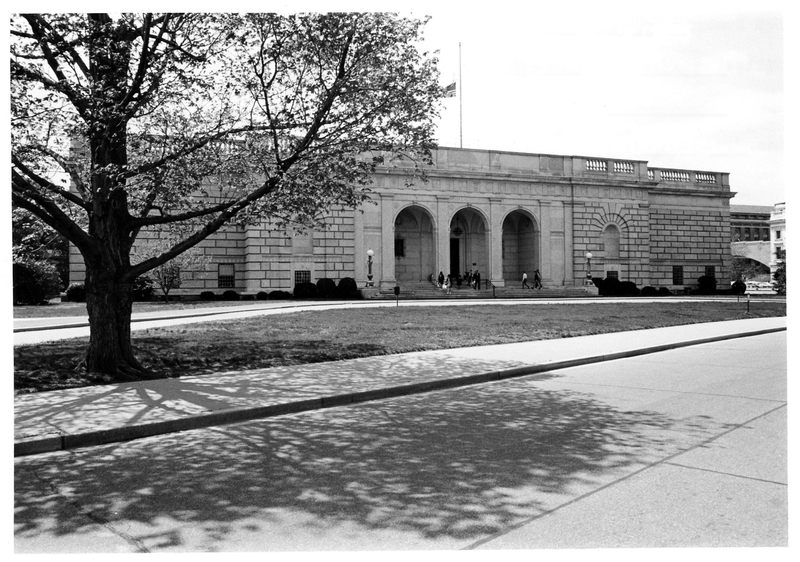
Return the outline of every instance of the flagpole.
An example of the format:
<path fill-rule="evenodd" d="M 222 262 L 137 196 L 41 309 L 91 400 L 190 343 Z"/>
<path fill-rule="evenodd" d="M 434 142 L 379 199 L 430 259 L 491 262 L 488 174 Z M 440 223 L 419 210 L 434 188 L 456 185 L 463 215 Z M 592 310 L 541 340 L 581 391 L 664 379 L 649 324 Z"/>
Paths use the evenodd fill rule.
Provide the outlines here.
<path fill-rule="evenodd" d="M 460 148 L 463 148 L 463 119 L 462 115 L 463 95 L 463 83 L 461 73 L 461 42 L 459 42 L 459 78 L 458 82 L 459 96 L 459 130 Z"/>

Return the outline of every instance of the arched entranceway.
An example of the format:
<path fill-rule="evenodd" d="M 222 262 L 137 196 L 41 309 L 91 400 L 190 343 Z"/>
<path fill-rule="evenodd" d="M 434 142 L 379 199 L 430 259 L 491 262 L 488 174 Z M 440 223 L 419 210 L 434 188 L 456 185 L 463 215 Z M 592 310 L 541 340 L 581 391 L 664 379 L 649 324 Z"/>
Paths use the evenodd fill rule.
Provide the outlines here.
<path fill-rule="evenodd" d="M 461 275 L 472 270 L 476 269 L 488 280 L 489 266 L 489 261 L 487 236 L 488 232 L 486 220 L 482 214 L 471 208 L 460 209 L 453 217 L 450 226 L 450 254 L 449 259 L 450 271 L 444 274 Z"/>
<path fill-rule="evenodd" d="M 529 279 L 533 280 L 533 272 L 540 267 L 539 252 L 539 238 L 535 222 L 532 216 L 523 211 L 512 211 L 503 221 L 502 250 L 503 277 L 511 287 L 516 280 L 521 280 L 522 272 L 527 272 Z"/>
<path fill-rule="evenodd" d="M 395 277 L 398 282 L 418 282 L 426 280 L 434 273 L 435 265 L 435 250 L 433 222 L 429 213 L 420 206 L 411 206 L 402 210 L 395 219 L 395 244 L 394 248 L 395 260 Z"/>

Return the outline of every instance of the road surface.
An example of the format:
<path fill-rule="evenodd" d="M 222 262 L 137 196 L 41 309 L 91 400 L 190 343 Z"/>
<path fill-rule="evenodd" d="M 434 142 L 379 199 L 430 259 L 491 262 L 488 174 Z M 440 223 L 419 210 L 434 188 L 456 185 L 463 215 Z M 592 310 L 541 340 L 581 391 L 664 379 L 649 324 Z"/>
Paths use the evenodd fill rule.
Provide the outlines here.
<path fill-rule="evenodd" d="M 122 552 L 465 549 L 698 546 L 785 546 L 787 542 L 786 395 L 786 332 L 697 346 L 482 385 L 51 454 L 20 458 L 15 461 L 15 551 L 20 552 Z"/>

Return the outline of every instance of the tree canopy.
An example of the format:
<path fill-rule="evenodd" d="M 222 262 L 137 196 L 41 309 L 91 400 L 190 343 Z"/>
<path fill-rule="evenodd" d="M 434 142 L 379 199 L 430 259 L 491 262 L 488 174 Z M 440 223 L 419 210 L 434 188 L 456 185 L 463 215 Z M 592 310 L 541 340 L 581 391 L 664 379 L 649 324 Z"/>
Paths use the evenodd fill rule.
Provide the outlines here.
<path fill-rule="evenodd" d="M 333 205 L 358 206 L 369 193 L 370 176 L 376 164 L 397 157 L 421 164 L 429 161 L 438 104 L 443 95 L 433 54 L 420 50 L 424 21 L 383 13 L 284 14 L 264 14 L 22 14 L 11 18 L 11 73 L 12 200 L 67 238 L 81 253 L 86 264 L 87 304 L 93 328 L 109 301 L 103 295 L 126 292 L 135 278 L 189 249 L 231 221 L 271 220 L 307 224 L 315 222 Z M 136 262 L 130 250 L 143 229 L 167 229 L 175 225 L 192 226 L 170 247 Z M 127 337 L 124 307 L 117 323 L 123 340 Z"/>
<path fill-rule="evenodd" d="M 373 162 L 363 154 L 390 153 L 423 162 L 432 143 L 434 117 L 440 95 L 434 57 L 418 50 L 422 22 L 379 13 L 375 14 L 233 15 L 207 14 L 125 15 L 115 19 L 104 15 L 23 15 L 12 19 L 12 172 L 14 201 L 66 236 L 85 254 L 93 246 L 91 219 L 117 191 L 127 194 L 129 243 L 143 227 L 193 220 L 200 227 L 175 247 L 176 252 L 188 248 L 231 219 L 267 216 L 302 222 L 318 219 L 320 212 L 334 204 L 356 205 L 363 200 Z M 130 275 L 139 274 L 163 261 L 156 258 L 140 263 Z M 123 158 L 103 158 L 101 152 L 126 151 Z"/>

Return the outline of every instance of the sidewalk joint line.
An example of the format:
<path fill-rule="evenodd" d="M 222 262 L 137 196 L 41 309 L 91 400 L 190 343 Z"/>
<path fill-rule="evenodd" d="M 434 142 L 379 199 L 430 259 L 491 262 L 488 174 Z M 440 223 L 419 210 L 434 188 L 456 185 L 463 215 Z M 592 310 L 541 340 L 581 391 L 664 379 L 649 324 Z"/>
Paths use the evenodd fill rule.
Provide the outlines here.
<path fill-rule="evenodd" d="M 664 462 L 664 464 L 681 468 L 701 471 L 738 478 L 773 484 L 788 487 L 787 483 L 738 474 L 694 466 L 686 465 L 680 463 L 670 462 Z"/>
<path fill-rule="evenodd" d="M 566 502 L 509 526 L 506 530 L 497 532 L 465 546 L 460 550 L 472 550 L 499 538 L 525 526 L 537 520 L 554 513 L 625 481 L 655 467 L 666 463 L 679 456 L 704 446 L 744 426 L 787 406 L 783 404 L 736 425 L 716 435 L 706 439 L 684 450 L 679 451 L 657 461 L 651 463 L 613 481 L 607 483 L 595 489 L 580 495 Z"/>

